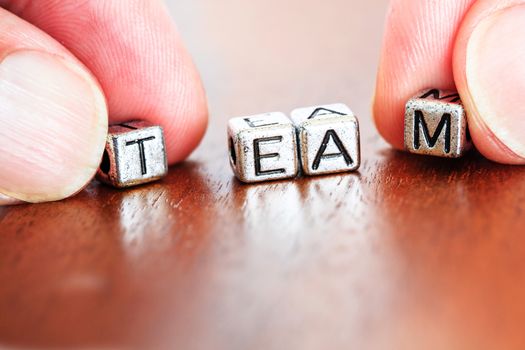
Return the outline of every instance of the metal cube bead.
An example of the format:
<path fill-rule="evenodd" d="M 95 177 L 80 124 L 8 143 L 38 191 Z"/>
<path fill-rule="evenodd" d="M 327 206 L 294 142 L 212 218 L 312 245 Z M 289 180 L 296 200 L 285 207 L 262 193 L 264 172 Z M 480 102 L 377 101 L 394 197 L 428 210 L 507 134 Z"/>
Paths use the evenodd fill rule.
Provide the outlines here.
<path fill-rule="evenodd" d="M 239 180 L 248 183 L 297 177 L 299 167 L 298 162 L 295 130 L 290 120 L 283 113 L 275 112 L 264 114 L 234 118 L 229 120 L 228 129 L 230 164 L 234 173 Z"/>
<path fill-rule="evenodd" d="M 167 159 L 162 127 L 149 124 L 142 121 L 136 121 L 110 126 L 102 162 L 97 172 L 97 179 L 102 182 L 106 183 L 118 188 L 122 188 L 129 187 L 154 181 L 164 177 L 167 173 Z"/>
<path fill-rule="evenodd" d="M 352 111 L 345 104 L 332 104 L 295 109 L 291 114 L 292 121 L 296 127 L 298 136 L 301 162 L 303 172 L 308 175 L 316 175 L 354 171 L 360 167 L 360 144 L 359 123 Z"/>
<path fill-rule="evenodd" d="M 459 158 L 472 147 L 470 136 L 468 130 L 467 117 L 458 93 L 453 91 L 443 91 L 436 89 L 428 89 L 421 92 L 407 102 L 405 110 L 404 133 L 404 139 L 405 149 L 412 153 L 452 158 Z"/>

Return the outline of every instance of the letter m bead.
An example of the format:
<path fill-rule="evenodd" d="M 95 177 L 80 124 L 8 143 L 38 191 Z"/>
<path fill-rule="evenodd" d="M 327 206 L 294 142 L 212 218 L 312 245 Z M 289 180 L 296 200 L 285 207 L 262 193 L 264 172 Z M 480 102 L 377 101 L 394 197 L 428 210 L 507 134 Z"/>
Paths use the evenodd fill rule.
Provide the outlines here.
<path fill-rule="evenodd" d="M 405 149 L 412 153 L 419 154 L 451 158 L 458 158 L 471 148 L 472 144 L 471 142 L 467 124 L 467 117 L 458 93 L 451 91 L 443 91 L 436 89 L 428 89 L 421 92 L 412 98 L 407 102 L 405 110 L 404 135 Z"/>
<path fill-rule="evenodd" d="M 136 121 L 110 126 L 107 138 L 106 146 L 101 165 L 97 173 L 97 179 L 102 182 L 106 183 L 118 188 L 123 188 L 146 183 L 162 178 L 167 174 L 167 161 L 163 131 L 160 126 L 151 125 L 142 121 Z"/>
<path fill-rule="evenodd" d="M 228 124 L 228 138 L 230 165 L 235 175 L 240 181 L 248 183 L 296 177 L 299 168 L 295 130 L 290 120 L 281 112 L 270 113 L 251 116 L 232 118 Z"/>

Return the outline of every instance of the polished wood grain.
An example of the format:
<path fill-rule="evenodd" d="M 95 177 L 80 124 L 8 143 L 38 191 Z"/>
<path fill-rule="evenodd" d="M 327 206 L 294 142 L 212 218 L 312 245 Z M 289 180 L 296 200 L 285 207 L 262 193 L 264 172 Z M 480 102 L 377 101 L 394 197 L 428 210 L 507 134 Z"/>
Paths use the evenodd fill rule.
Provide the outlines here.
<path fill-rule="evenodd" d="M 338 0 L 316 1 L 292 0 L 184 0 L 170 3 L 170 7 L 202 73 L 210 99 L 211 123 L 205 140 L 188 161 L 170 169 L 170 175 L 161 182 L 124 191 L 112 189 L 95 183 L 73 198 L 61 202 L 0 209 L 0 348 L 207 349 L 519 349 L 525 348 L 525 174 L 522 168 L 494 164 L 473 153 L 461 160 L 445 160 L 416 156 L 392 150 L 376 133 L 370 117 L 370 103 L 387 0 L 362 1 Z M 243 186 L 234 179 L 228 165 L 225 127 L 228 117 L 340 101 L 348 104 L 361 117 L 363 164 L 358 173 Z"/>

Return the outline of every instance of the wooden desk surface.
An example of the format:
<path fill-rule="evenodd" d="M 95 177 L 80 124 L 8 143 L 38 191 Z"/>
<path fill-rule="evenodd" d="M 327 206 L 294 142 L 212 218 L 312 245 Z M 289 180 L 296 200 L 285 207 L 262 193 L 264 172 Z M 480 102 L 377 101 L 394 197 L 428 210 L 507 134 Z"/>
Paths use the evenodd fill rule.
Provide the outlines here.
<path fill-rule="evenodd" d="M 202 145 L 185 164 L 172 168 L 167 180 L 125 192 L 94 184 L 75 197 L 62 202 L 0 209 L 0 348 L 76 347 L 87 348 L 196 349 L 514 349 L 525 348 L 525 175 L 523 168 L 495 165 L 475 154 L 457 162 L 421 157 L 393 151 L 380 139 L 371 122 L 370 109 L 386 0 L 339 0 L 315 1 L 293 0 L 179 0 L 170 5 L 203 76 L 210 100 L 211 124 Z M 225 127 L 228 117 L 277 110 L 288 112 L 294 107 L 338 101 L 348 103 L 359 116 L 362 126 L 363 168 L 356 174 L 310 178 L 248 186 L 237 183 L 228 166 Z"/>

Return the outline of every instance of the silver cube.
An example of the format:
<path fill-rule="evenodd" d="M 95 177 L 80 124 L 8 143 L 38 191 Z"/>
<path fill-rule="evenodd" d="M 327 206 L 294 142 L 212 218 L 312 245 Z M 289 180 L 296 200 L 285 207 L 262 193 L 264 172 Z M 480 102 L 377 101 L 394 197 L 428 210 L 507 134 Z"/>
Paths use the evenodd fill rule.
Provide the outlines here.
<path fill-rule="evenodd" d="M 105 149 L 102 161 L 97 173 L 97 179 L 102 182 L 106 183 L 118 188 L 123 188 L 146 183 L 157 180 L 163 177 L 167 174 L 167 159 L 163 131 L 160 126 L 152 125 L 142 121 L 136 121 L 110 126 Z"/>
<path fill-rule="evenodd" d="M 296 177 L 299 167 L 298 162 L 295 130 L 290 120 L 281 112 L 270 113 L 251 116 L 232 118 L 228 124 L 228 129 L 230 164 L 237 178 L 244 182 L 248 183 Z"/>
<path fill-rule="evenodd" d="M 467 117 L 458 93 L 454 91 L 444 91 L 436 89 L 428 89 L 419 93 L 407 102 L 405 110 L 404 133 L 404 139 L 405 149 L 412 153 L 452 158 L 456 158 L 460 157 L 473 146 L 468 132 Z"/>
<path fill-rule="evenodd" d="M 360 167 L 360 144 L 359 123 L 352 111 L 345 105 L 340 103 L 295 109 L 291 114 L 292 121 L 296 127 L 298 136 L 301 162 L 303 172 L 308 175 L 316 175 L 354 171 Z"/>

